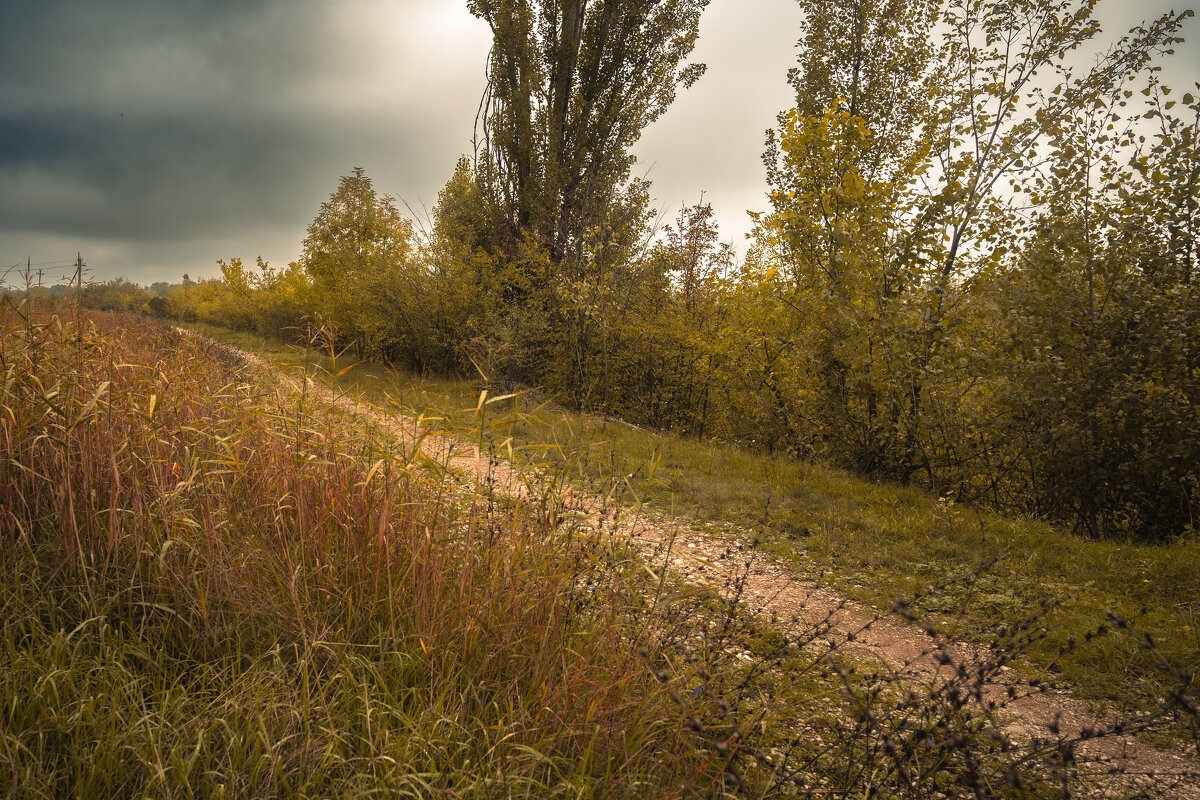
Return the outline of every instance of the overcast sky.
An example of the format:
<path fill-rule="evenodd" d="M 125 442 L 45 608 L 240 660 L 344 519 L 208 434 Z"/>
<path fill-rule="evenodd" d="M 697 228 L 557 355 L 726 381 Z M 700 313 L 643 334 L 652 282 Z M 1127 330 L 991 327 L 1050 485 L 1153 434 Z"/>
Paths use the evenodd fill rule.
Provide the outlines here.
<path fill-rule="evenodd" d="M 0 0 L 0 272 L 28 258 L 46 266 L 49 283 L 66 273 L 60 267 L 81 251 L 95 281 L 121 276 L 143 283 L 216 274 L 216 258 L 259 256 L 280 265 L 297 258 L 304 230 L 342 176 L 362 165 L 379 190 L 430 208 L 459 156 L 468 152 L 489 43 L 486 25 L 470 16 L 460 0 Z M 693 59 L 708 63 L 708 73 L 646 132 L 636 149 L 641 171 L 649 171 L 657 202 L 671 210 L 704 194 L 716 210 L 723 236 L 740 244 L 749 224 L 745 211 L 766 208 L 761 152 L 764 131 L 790 102 L 785 73 L 794 60 L 799 16 L 794 0 L 711 0 Z M 1162 0 L 1105 0 L 1101 16 L 1112 35 L 1178 4 Z M 1167 83 L 1188 88 L 1200 75 L 1200 28 L 1193 19 L 1186 29 L 1189 40 L 1168 66 Z"/>

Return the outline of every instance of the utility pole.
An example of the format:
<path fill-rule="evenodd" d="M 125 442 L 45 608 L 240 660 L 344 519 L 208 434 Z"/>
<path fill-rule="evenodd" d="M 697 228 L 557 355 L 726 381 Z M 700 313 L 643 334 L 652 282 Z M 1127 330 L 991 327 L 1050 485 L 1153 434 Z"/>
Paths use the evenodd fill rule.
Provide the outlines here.
<path fill-rule="evenodd" d="M 24 276 L 24 295 L 22 303 L 25 307 L 25 314 L 24 314 L 27 342 L 31 329 L 32 312 L 34 307 L 34 300 L 30 297 L 31 277 L 31 257 L 27 256 L 27 264 Z"/>
<path fill-rule="evenodd" d="M 83 263 L 81 258 L 81 254 L 77 250 L 76 268 L 77 300 L 79 309 L 82 310 L 82 277 Z"/>

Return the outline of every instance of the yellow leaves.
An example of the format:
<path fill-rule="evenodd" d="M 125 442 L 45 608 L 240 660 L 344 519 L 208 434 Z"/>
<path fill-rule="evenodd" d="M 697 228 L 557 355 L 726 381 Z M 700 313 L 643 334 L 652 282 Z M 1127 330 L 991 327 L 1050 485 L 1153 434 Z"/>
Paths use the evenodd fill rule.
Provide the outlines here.
<path fill-rule="evenodd" d="M 857 170 L 853 170 L 844 175 L 842 185 L 843 193 L 850 198 L 861 199 L 866 193 L 866 184 Z"/>

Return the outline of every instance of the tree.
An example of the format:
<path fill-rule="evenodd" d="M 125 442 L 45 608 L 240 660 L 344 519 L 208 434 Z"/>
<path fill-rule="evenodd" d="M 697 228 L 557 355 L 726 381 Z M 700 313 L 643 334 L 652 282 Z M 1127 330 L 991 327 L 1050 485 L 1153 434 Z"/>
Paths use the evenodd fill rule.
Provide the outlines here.
<path fill-rule="evenodd" d="M 651 247 L 646 257 L 634 259 L 635 266 L 613 283 L 620 287 L 599 315 L 603 326 L 604 407 L 639 422 L 701 436 L 712 432 L 716 403 L 713 397 L 721 356 L 716 339 L 722 313 L 717 301 L 721 282 L 733 265 L 732 246 L 719 242 L 719 230 L 712 206 L 701 199 L 700 203 L 682 208 L 673 223 L 665 225 L 662 238 Z"/>
<path fill-rule="evenodd" d="M 1034 511 L 1070 522 L 1088 533 L 1166 538 L 1193 525 L 1200 494 L 1200 306 L 1191 277 L 1195 269 L 1195 247 L 1188 239 L 1200 201 L 1200 105 L 1190 93 L 1183 98 L 1188 119 L 1170 113 L 1174 103 L 1151 83 L 1149 117 L 1158 121 L 1158 131 L 1143 145 L 1137 128 L 1121 120 L 1126 96 L 1079 109 L 1059 124 L 1046 177 L 1033 185 L 1046 202 L 1029 245 L 1006 267 L 984 277 L 997 300 L 1006 331 L 994 353 L 977 370 L 997 386 L 995 405 L 1003 411 L 996 435 L 1010 445 L 1002 486 Z"/>
<path fill-rule="evenodd" d="M 755 329 L 773 332 L 752 351 L 774 363 L 788 349 L 793 375 L 769 368 L 751 382 L 768 387 L 783 419 L 805 420 L 806 441 L 792 443 L 797 451 L 820 452 L 864 471 L 907 480 L 916 462 L 910 399 L 913 370 L 908 353 L 924 263 L 918 255 L 929 232 L 906 224 L 912 213 L 905 200 L 921 178 L 929 148 L 918 134 L 928 113 L 935 63 L 930 34 L 938 10 L 935 0 L 850 0 L 844 4 L 799 0 L 806 14 L 801 32 L 799 65 L 788 74 L 796 92 L 796 108 L 779 116 L 779 134 L 769 134 L 765 158 L 774 212 L 759 221 L 761 255 L 771 260 L 787 280 L 779 284 L 789 325 L 781 329 L 778 316 Z"/>
<path fill-rule="evenodd" d="M 677 86 L 689 86 L 703 73 L 703 64 L 681 65 L 697 41 L 700 14 L 710 0 L 469 0 L 468 9 L 491 26 L 493 43 L 477 139 L 477 174 L 486 197 L 508 224 L 514 255 L 521 240 L 533 241 L 545 254 L 544 272 L 571 259 L 577 271 L 585 268 L 584 243 L 590 227 L 610 216 L 611 205 L 620 202 L 619 189 L 628 179 L 633 158 L 628 151 L 646 126 L 660 116 L 674 99 Z M 548 273 L 538 279 L 548 284 Z"/>
<path fill-rule="evenodd" d="M 673 224 L 667 224 L 664 229 L 664 239 L 656 253 L 666 261 L 668 271 L 676 280 L 686 308 L 690 312 L 694 312 L 715 279 L 726 274 L 734 262 L 734 254 L 731 244 L 719 242 L 719 230 L 711 203 L 705 203 L 702 196 L 699 203 L 681 209 Z"/>
<path fill-rule="evenodd" d="M 773 344 L 765 344 L 763 352 L 784 348 L 796 351 L 790 358 L 793 375 L 769 374 L 763 377 L 780 404 L 780 415 L 805 419 L 810 432 L 802 448 L 821 453 L 868 473 L 904 480 L 914 467 L 913 428 L 908 399 L 913 373 L 913 329 L 918 326 L 919 266 L 903 261 L 898 222 L 903 212 L 904 164 L 891 164 L 885 177 L 873 152 L 875 140 L 862 117 L 852 115 L 842 102 L 817 115 L 784 114 L 771 196 L 774 212 L 759 222 L 759 241 L 784 278 L 778 285 L 785 313 L 754 327 L 772 330 Z"/>
<path fill-rule="evenodd" d="M 798 64 L 787 74 L 796 94 L 796 113 L 804 117 L 820 117 L 827 109 L 842 108 L 852 117 L 860 117 L 871 132 L 874 142 L 857 168 L 869 179 L 877 179 L 920 144 L 914 133 L 928 112 L 934 50 L 930 36 L 938 5 L 937 0 L 853 0 L 831 3 L 820 0 L 798 0 L 804 12 L 798 46 L 801 50 Z"/>
<path fill-rule="evenodd" d="M 308 228 L 300 261 L 305 272 L 312 278 L 322 312 L 337 326 L 345 343 L 352 343 L 360 353 L 372 353 L 389 358 L 401 357 L 406 351 L 403 341 L 416 323 L 415 314 L 402 303 L 404 285 L 415 265 L 412 226 L 400 213 L 391 196 L 377 196 L 371 180 L 360 166 L 343 178 Z"/>
<path fill-rule="evenodd" d="M 934 488 L 970 480 L 976 433 L 968 423 L 977 394 L 985 398 L 993 388 L 962 371 L 964 364 L 980 362 L 969 316 L 980 304 L 969 299 L 972 284 L 991 267 L 1017 257 L 1044 236 L 1047 214 L 1061 213 L 1063 203 L 1038 190 L 1045 170 L 1087 170 L 1087 164 L 1072 163 L 1080 150 L 1094 153 L 1098 141 L 1083 142 L 1063 131 L 1089 115 L 1097 122 L 1121 104 L 1130 83 L 1152 81 L 1155 59 L 1180 42 L 1179 29 L 1192 11 L 1166 13 L 1151 24 L 1136 27 L 1082 69 L 1072 67 L 1069 55 L 1093 42 L 1100 32 L 1093 0 L 959 0 L 944 3 L 940 16 L 943 38 L 937 50 L 929 113 L 923 121 L 922 136 L 930 145 L 930 157 L 906 205 L 914 257 L 928 264 L 924 279 L 928 301 L 921 319 L 921 339 L 910 397 L 910 417 L 917 432 L 920 461 Z M 1072 213 L 1080 212 L 1085 251 L 1093 248 L 1087 190 L 1077 184 L 1067 189 Z M 944 431 L 936 448 L 926 433 L 936 426 Z M 1015 191 L 1000 191 L 1001 183 L 1009 182 Z"/>
<path fill-rule="evenodd" d="M 697 40 L 700 15 L 710 0 L 469 0 L 469 11 L 488 22 L 494 36 L 486 88 L 476 132 L 476 177 L 499 234 L 495 267 L 502 272 L 510 301 L 502 326 L 512 350 L 520 352 L 524 368 L 511 377 L 543 387 L 585 408 L 607 382 L 613 318 L 636 271 L 637 252 L 649 241 L 646 182 L 629 179 L 634 158 L 629 151 L 645 127 L 666 111 L 679 86 L 689 86 L 702 75 L 704 65 L 683 63 Z"/>
<path fill-rule="evenodd" d="M 850 0 L 839 5 L 800 0 L 807 13 L 800 62 L 790 76 L 797 91 L 797 108 L 781 116 L 779 136 L 769 137 L 766 157 L 773 212 L 759 219 L 759 269 L 746 272 L 738 307 L 758 302 L 765 311 L 742 346 L 748 371 L 743 383 L 767 388 L 800 451 L 813 445 L 859 468 L 904 480 L 923 473 L 931 489 L 967 497 L 1030 498 L 1030 491 L 1007 479 L 1020 459 L 1012 444 L 1034 440 L 1006 425 L 1004 395 L 1031 398 L 1014 384 L 1037 375 L 1040 388 L 1128 383 L 1122 375 L 1142 375 L 1142 385 L 1172 385 L 1162 396 L 1191 396 L 1177 384 L 1145 373 L 1107 338 L 1132 325 L 1142 331 L 1138 352 L 1163 351 L 1140 318 L 1152 306 L 1141 274 L 1191 275 L 1194 209 L 1186 191 L 1174 189 L 1130 195 L 1120 203 L 1098 203 L 1095 186 L 1132 186 L 1128 171 L 1114 167 L 1102 177 L 1094 158 L 1116 146 L 1104 140 L 1135 81 L 1153 82 L 1154 58 L 1179 42 L 1179 27 L 1191 12 L 1172 13 L 1132 31 L 1080 71 L 1068 57 L 1100 33 L 1089 0 Z M 1112 466 L 1118 435 L 1096 423 L 1083 450 L 1057 450 L 1095 480 L 1118 486 Z M 1099 420 L 1111 397 L 1101 390 L 1076 393 L 1070 403 L 1041 403 L 1043 429 L 1065 431 L 1084 419 Z M 1004 316 L 1044 322 L 1051 341 L 1026 331 L 1026 340 L 1044 343 L 1038 354 L 1005 349 Z M 1071 310 L 1049 320 L 1011 303 L 1054 295 Z M 1170 146 L 1156 162 L 1159 176 L 1187 174 L 1186 147 Z M 1151 252 L 1112 247 L 1114 232 L 1132 225 L 1158 235 L 1140 237 Z M 1040 486 L 1043 497 L 1066 496 L 1066 472 Z M 1133 212 L 1164 193 L 1176 198 L 1150 213 Z M 1100 486 L 1080 479 L 1071 491 L 1080 498 Z M 1032 365 L 1051 366 L 1063 367 L 1053 382 Z M 1037 269 L 1042 283 L 1013 277 Z M 1118 314 L 1118 298 L 1138 300 Z M 1079 175 L 1098 183 L 1090 189 L 1077 183 Z M 1094 517 L 1083 502 L 1075 510 Z"/>

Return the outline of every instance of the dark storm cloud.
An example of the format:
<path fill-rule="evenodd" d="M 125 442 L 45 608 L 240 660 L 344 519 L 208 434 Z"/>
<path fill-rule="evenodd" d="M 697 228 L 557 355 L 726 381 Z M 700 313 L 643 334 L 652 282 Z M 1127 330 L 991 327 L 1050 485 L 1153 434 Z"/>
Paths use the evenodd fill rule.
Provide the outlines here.
<path fill-rule="evenodd" d="M 403 107 L 409 83 L 427 78 L 395 52 L 414 9 L 430 11 L 428 2 L 295 2 L 92 0 L 85 2 L 0 2 L 0 261 L 26 255 L 6 247 L 60 241 L 66 250 L 78 249 L 75 241 L 104 240 L 115 261 L 109 273 L 134 272 L 161 262 L 151 242 L 229 240 L 243 230 L 249 257 L 266 244 L 276 258 L 294 256 L 306 223 L 340 176 L 365 163 L 384 191 L 405 192 L 408 188 L 383 185 L 378 175 L 418 185 L 420 195 L 431 178 L 448 176 L 456 152 L 441 153 L 450 138 L 438 125 L 436 98 L 429 116 Z"/>
<path fill-rule="evenodd" d="M 8 114 L 45 107 L 71 106 L 124 111 L 140 106 L 183 107 L 198 104 L 206 109 L 242 110 L 285 79 L 301 78 L 325 68 L 332 43 L 323 34 L 320 6 L 302 2 L 238 2 L 219 0 L 156 1 L 152 0 L 44 1 L 6 4 L 0 18 L 5 44 L 0 57 L 5 82 L 0 94 Z"/>
<path fill-rule="evenodd" d="M 104 236 L 126 236 L 147 239 L 175 237 L 225 224 L 230 216 L 245 220 L 257 188 L 286 178 L 287 153 L 306 148 L 271 126 L 256 126 L 234 121 L 188 116 L 120 117 L 116 120 L 91 114 L 61 113 L 16 120 L 0 119 L 0 172 L 15 182 L 17 191 L 0 195 L 0 220 L 5 228 Z M 266 221 L 278 221 L 284 210 L 256 205 Z M 243 190 L 233 194 L 220 191 L 222 184 L 240 184 Z"/>
<path fill-rule="evenodd" d="M 108 212 L 92 224 L 113 234 L 147 235 L 146 223 L 161 219 L 161 236 L 177 235 L 188 217 L 201 224 L 214 216 L 197 208 L 195 188 L 206 188 L 222 175 L 249 184 L 286 177 L 289 157 L 300 157 L 341 133 L 336 122 L 310 118 L 294 88 L 324 69 L 318 19 L 301 5 L 255 4 L 228 2 L 31 3 L 14 12 L 10 3 L 0 26 L 14 36 L 0 51 L 0 175 L 74 182 L 108 199 Z M 32 203 L 7 196 L 1 217 L 6 225 L 35 226 L 44 230 L 77 230 L 78 221 L 65 217 L 57 207 L 40 207 L 36 193 Z M 207 198 L 217 210 L 232 198 Z M 127 227 L 121 224 L 121 209 L 129 210 Z"/>
<path fill-rule="evenodd" d="M 69 260 L 80 250 L 99 280 L 124 275 L 141 283 L 182 274 L 212 275 L 217 257 L 262 255 L 275 263 L 296 258 L 307 224 L 342 176 L 363 165 L 379 189 L 428 206 L 469 145 L 489 40 L 486 25 L 471 17 L 460 0 L 0 0 L 0 270 L 30 255 L 35 262 Z M 795 0 L 711 0 L 694 58 L 708 63 L 708 74 L 651 127 L 636 148 L 639 174 L 649 172 L 654 197 L 670 211 L 706 192 L 720 219 L 722 236 L 739 240 L 750 224 L 743 211 L 767 208 L 762 162 L 763 132 L 793 100 L 785 75 L 794 62 L 799 13 Z M 1105 1 L 1100 7 L 1107 31 L 1116 32 L 1171 5 L 1171 0 Z M 1163 77 L 1185 90 L 1197 76 L 1197 47 L 1189 40 Z"/>

